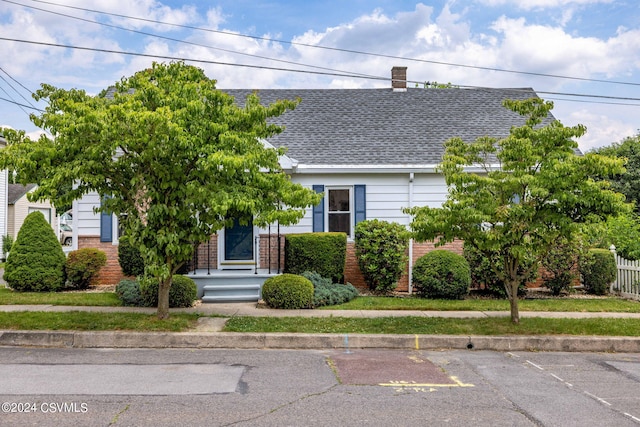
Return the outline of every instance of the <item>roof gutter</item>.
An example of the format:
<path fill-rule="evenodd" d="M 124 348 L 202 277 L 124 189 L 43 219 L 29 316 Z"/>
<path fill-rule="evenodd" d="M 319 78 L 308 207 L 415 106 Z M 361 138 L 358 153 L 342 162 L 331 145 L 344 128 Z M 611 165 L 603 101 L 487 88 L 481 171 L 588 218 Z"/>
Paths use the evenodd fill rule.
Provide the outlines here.
<path fill-rule="evenodd" d="M 360 174 L 365 173 L 385 174 L 400 173 L 437 173 L 438 164 L 386 164 L 378 165 L 374 164 L 354 165 L 345 164 L 339 165 L 305 164 L 294 162 L 296 163 L 282 168 L 297 174 L 321 174 L 328 173 L 332 174 L 339 173 L 356 173 Z M 480 173 L 487 172 L 485 168 L 478 166 L 464 167 L 464 172 L 475 173 Z M 499 165 L 490 165 L 491 170 L 499 169 Z"/>

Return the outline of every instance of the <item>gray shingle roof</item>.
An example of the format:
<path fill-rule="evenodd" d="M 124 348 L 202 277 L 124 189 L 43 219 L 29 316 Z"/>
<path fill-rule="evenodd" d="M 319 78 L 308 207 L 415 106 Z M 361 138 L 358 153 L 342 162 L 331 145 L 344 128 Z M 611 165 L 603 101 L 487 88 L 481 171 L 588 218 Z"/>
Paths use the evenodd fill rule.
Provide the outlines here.
<path fill-rule="evenodd" d="M 19 199 L 25 195 L 34 188 L 36 187 L 36 184 L 20 185 L 22 184 L 8 184 L 8 204 L 11 205 L 16 203 Z"/>
<path fill-rule="evenodd" d="M 303 164 L 316 165 L 419 165 L 439 163 L 444 152 L 443 144 L 447 139 L 457 136 L 468 142 L 487 135 L 500 138 L 508 135 L 511 126 L 524 124 L 524 118 L 501 106 L 504 99 L 526 99 L 537 96 L 532 89 L 409 89 L 405 92 L 396 92 L 390 89 L 278 89 L 256 90 L 263 104 L 271 103 L 278 99 L 301 99 L 300 106 L 273 120 L 287 127 L 285 131 L 268 141 L 276 147 L 283 146 L 288 148 L 287 155 Z M 242 103 L 251 90 L 221 90 L 235 97 L 238 103 Z"/>

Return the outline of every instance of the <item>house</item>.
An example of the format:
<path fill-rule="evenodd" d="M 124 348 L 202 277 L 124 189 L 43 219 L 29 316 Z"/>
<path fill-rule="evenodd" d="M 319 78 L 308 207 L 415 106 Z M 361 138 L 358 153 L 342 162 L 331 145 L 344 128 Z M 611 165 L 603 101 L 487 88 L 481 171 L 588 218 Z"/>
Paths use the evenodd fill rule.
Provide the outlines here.
<path fill-rule="evenodd" d="M 281 159 L 281 165 L 294 181 L 324 194 L 324 201 L 309 210 L 302 220 L 294 226 L 280 227 L 276 224 L 266 229 L 248 226 L 222 230 L 207 244 L 200 246 L 195 263 L 197 270 L 206 269 L 207 274 L 244 269 L 254 273 L 265 269 L 276 271 L 281 267 L 281 240 L 278 245 L 277 236 L 292 233 L 319 231 L 344 231 L 349 237 L 345 280 L 357 286 L 365 286 L 356 262 L 352 237 L 355 224 L 361 220 L 376 218 L 408 225 L 411 219 L 401 209 L 416 206 L 439 206 L 446 200 L 447 188 L 443 177 L 436 170 L 444 152 L 443 143 L 449 138 L 457 136 L 470 141 L 482 136 L 507 137 L 512 126 L 524 124 L 524 118 L 502 106 L 504 99 L 526 99 L 537 96 L 532 89 L 471 89 L 451 88 L 441 89 L 407 88 L 406 67 L 393 67 L 392 72 L 392 87 L 379 89 L 278 89 L 257 91 L 262 102 L 269 103 L 279 99 L 302 99 L 296 109 L 276 118 L 273 122 L 286 126 L 286 131 L 266 141 L 272 146 L 285 146 L 288 151 Z M 98 195 L 88 195 L 74 204 L 77 221 L 74 231 L 74 243 L 81 247 L 99 247 L 108 253 L 110 266 L 103 272 L 102 281 L 113 282 L 120 278 L 117 263 L 117 219 L 109 215 L 95 214 L 93 210 L 100 202 Z M 411 266 L 418 257 L 433 249 L 433 245 L 411 242 L 408 272 L 399 283 L 399 290 L 409 290 Z M 239 102 L 254 90 L 225 90 Z M 461 243 L 449 245 L 450 250 L 461 252 Z"/>
<path fill-rule="evenodd" d="M 8 184 L 7 189 L 7 234 L 11 236 L 15 239 L 27 215 L 35 211 L 42 212 L 46 220 L 52 227 L 57 236 L 57 219 L 55 207 L 48 201 L 36 202 L 28 201 L 27 194 L 35 190 L 37 186 L 34 184 L 23 185 L 19 184 Z"/>
<path fill-rule="evenodd" d="M 7 214 L 8 208 L 7 204 L 8 180 L 8 171 L 3 169 L 0 173 L 0 237 L 7 235 Z M 7 142 L 5 138 L 0 134 L 0 149 L 6 147 Z"/>

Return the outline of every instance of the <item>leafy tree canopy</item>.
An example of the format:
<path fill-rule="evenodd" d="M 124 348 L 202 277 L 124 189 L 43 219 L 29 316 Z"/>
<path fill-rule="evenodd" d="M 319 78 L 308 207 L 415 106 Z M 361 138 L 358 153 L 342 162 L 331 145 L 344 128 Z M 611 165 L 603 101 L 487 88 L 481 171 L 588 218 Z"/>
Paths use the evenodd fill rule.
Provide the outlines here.
<path fill-rule="evenodd" d="M 623 159 L 625 163 L 625 172 L 609 177 L 605 177 L 612 183 L 612 188 L 626 196 L 628 202 L 632 202 L 636 204 L 636 213 L 640 214 L 640 132 L 637 135 L 626 138 L 619 143 L 615 143 L 609 146 L 597 148 L 591 152 L 608 156 Z"/>
<path fill-rule="evenodd" d="M 22 132 L 3 130 L 9 146 L 0 155 L 0 166 L 17 171 L 23 183 L 39 177 L 35 198 L 49 198 L 63 205 L 94 191 L 104 199 L 100 210 L 118 214 L 126 231 L 145 258 L 148 270 L 160 283 L 158 317 L 168 317 L 168 297 L 171 278 L 178 268 L 191 257 L 194 243 L 204 242 L 216 231 L 229 224 L 233 216 L 247 222 L 251 217 L 257 226 L 277 221 L 289 225 L 302 218 L 306 207 L 319 202 L 319 196 L 291 181 L 281 169 L 277 160 L 284 150 L 269 148 L 263 140 L 284 130 L 280 127 L 269 123 L 269 119 L 296 107 L 298 101 L 284 100 L 263 107 L 256 94 L 248 96 L 243 107 L 239 106 L 232 97 L 216 89 L 214 80 L 207 78 L 201 69 L 177 62 L 154 65 L 116 83 L 114 89 L 93 97 L 80 90 L 66 90 L 43 84 L 34 97 L 49 101 L 45 113 L 30 118 L 36 125 L 48 131 L 54 138 L 44 135 L 34 142 Z M 71 183 L 75 184 L 72 190 L 62 194 L 57 190 Z"/>
<path fill-rule="evenodd" d="M 542 124 L 549 116 L 554 104 L 535 98 L 523 101 L 506 100 L 503 106 L 527 118 L 524 126 L 513 126 L 508 137 L 501 139 L 482 137 L 473 142 L 466 142 L 459 138 L 452 138 L 445 143 L 445 153 L 439 169 L 443 174 L 448 188 L 448 198 L 441 208 L 419 207 L 406 210 L 413 215 L 411 227 L 417 240 L 435 240 L 440 244 L 461 238 L 489 258 L 500 261 L 492 266 L 495 274 L 504 283 L 511 305 L 511 318 L 514 323 L 519 321 L 517 288 L 533 270 L 537 269 L 541 258 L 558 237 L 573 238 L 581 223 L 597 220 L 627 210 L 623 196 L 611 189 L 608 181 L 595 181 L 592 176 L 607 176 L 624 172 L 622 161 L 596 154 L 576 155 L 577 143 L 572 139 L 582 136 L 586 130 L 583 126 L 565 127 L 558 120 Z"/>

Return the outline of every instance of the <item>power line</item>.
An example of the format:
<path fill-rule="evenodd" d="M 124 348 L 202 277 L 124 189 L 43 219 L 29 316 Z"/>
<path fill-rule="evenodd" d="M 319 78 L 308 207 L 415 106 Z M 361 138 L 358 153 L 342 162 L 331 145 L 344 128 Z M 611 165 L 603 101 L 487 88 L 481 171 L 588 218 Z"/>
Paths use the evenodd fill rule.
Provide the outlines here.
<path fill-rule="evenodd" d="M 357 74 L 346 74 L 307 70 L 302 70 L 246 64 L 241 64 L 218 61 L 159 55 L 121 51 L 110 49 L 94 48 L 61 44 L 53 43 L 32 41 L 12 38 L 0 37 L 0 40 L 53 47 L 72 49 L 131 56 L 145 57 L 157 59 L 191 62 L 227 66 L 248 68 L 306 74 L 323 75 L 337 77 L 345 77 L 384 81 L 391 81 L 389 77 L 365 76 Z M 537 93 L 544 94 L 589 98 L 634 101 L 640 101 L 640 98 L 611 96 L 609 95 L 594 95 L 574 93 L 543 91 L 536 90 Z M 456 85 L 461 88 L 493 90 L 491 88 L 479 86 L 461 85 Z M 417 84 L 421 84 L 424 82 L 408 80 L 407 83 Z M 514 91 L 524 91 L 527 89 L 510 89 Z"/>
<path fill-rule="evenodd" d="M 267 37 L 254 36 L 231 32 L 200 27 L 165 22 L 149 19 L 101 11 L 93 9 L 71 6 L 43 0 L 30 0 L 35 2 L 88 12 L 95 13 L 151 23 L 187 29 L 240 37 L 285 44 L 339 52 L 344 53 L 363 55 L 384 58 L 440 65 L 506 73 L 528 75 L 532 76 L 563 79 L 598 83 L 640 86 L 640 83 L 588 78 L 533 72 L 470 65 L 445 62 L 374 53 L 356 50 L 339 48 L 267 38 Z M 6 2 L 45 11 L 52 13 L 57 13 L 7 0 L 1 0 Z M 304 66 L 315 67 L 310 65 Z M 235 52 L 239 54 L 244 53 Z"/>
<path fill-rule="evenodd" d="M 174 42 L 210 49 L 233 54 L 293 65 L 307 67 L 317 69 L 342 73 L 349 73 L 355 75 L 367 76 L 367 74 L 361 73 L 356 73 L 324 67 L 275 58 L 247 53 L 224 48 L 216 47 L 156 34 L 138 30 L 126 28 L 111 24 L 99 22 L 84 18 L 27 5 L 9 0 L 2 0 L 4 2 L 64 17 L 119 30 L 130 32 L 146 36 L 153 37 Z M 67 7 L 84 10 L 83 9 L 64 5 L 57 5 L 63 7 Z M 103 13 L 109 15 L 108 13 L 95 11 L 97 13 Z"/>
<path fill-rule="evenodd" d="M 12 89 L 23 99 L 30 105 L 33 107 L 33 104 L 15 88 L 7 81 L 4 77 L 0 76 L 1 79 L 7 83 L 11 89 Z M 0 71 L 7 75 L 9 78 L 15 82 L 24 89 L 30 93 L 33 94 L 31 91 L 14 78 L 7 72 L 1 67 L 0 66 Z"/>
<path fill-rule="evenodd" d="M 22 107 L 34 110 L 40 112 L 44 112 L 45 110 L 32 106 L 20 103 L 14 100 L 5 98 L 0 96 L 0 100 Z"/>

